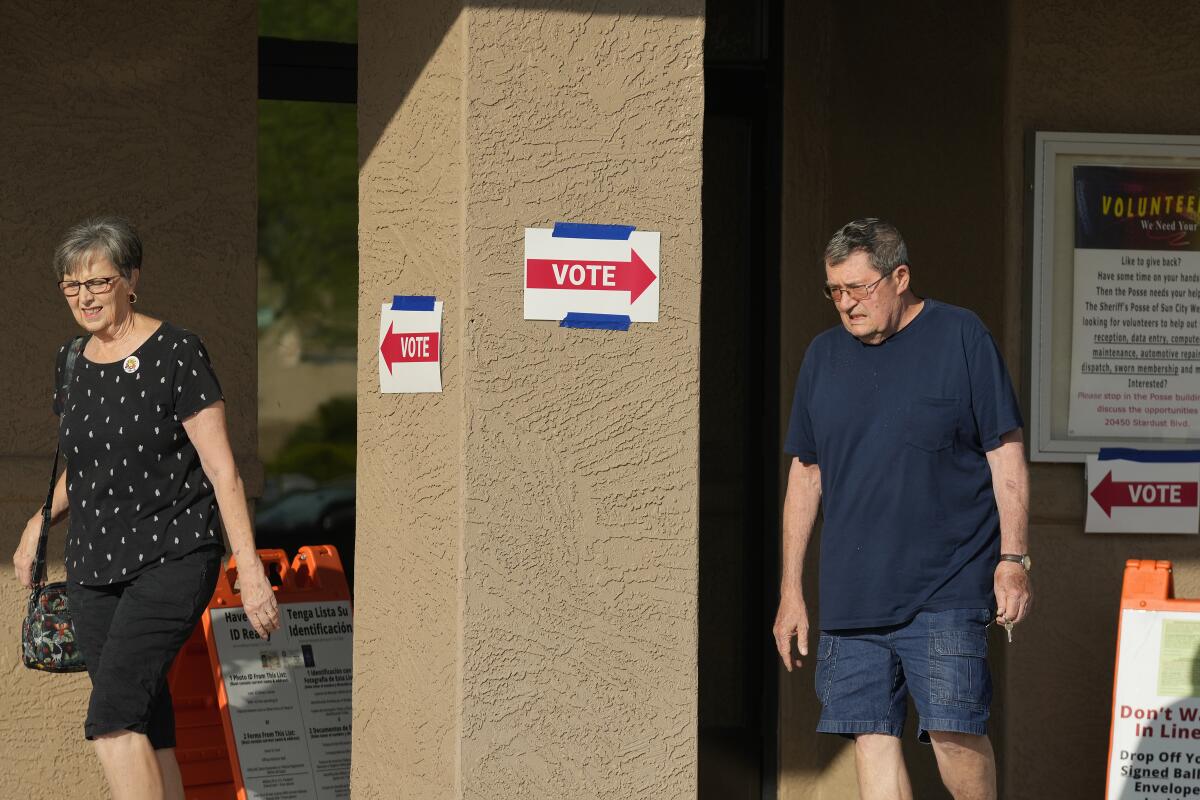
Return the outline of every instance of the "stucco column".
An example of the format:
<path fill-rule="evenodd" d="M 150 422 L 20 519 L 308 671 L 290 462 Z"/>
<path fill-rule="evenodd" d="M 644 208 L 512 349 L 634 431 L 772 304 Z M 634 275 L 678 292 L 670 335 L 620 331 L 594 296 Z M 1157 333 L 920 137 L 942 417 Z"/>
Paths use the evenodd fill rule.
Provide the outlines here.
<path fill-rule="evenodd" d="M 457 9 L 431 0 L 419 4 L 360 3 L 360 342 L 356 672 L 353 786 L 355 798 L 691 798 L 696 786 L 697 457 L 703 5 L 699 0 L 664 3 L 509 3 Z M 552 225 L 556 220 L 626 223 L 663 232 L 661 323 L 635 324 L 629 333 L 573 330 L 522 319 L 523 227 Z M 434 294 L 445 300 L 442 395 L 379 395 L 377 356 L 379 305 L 394 294 Z"/>

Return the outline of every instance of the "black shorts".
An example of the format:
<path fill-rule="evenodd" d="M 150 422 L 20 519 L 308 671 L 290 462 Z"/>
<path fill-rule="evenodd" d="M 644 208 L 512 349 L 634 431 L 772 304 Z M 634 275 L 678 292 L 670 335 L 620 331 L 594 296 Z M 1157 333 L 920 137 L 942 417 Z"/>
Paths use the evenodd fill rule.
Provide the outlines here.
<path fill-rule="evenodd" d="M 175 657 L 192 632 L 213 593 L 219 575 L 223 550 L 218 547 L 207 547 L 145 570 L 130 581 L 97 587 L 68 582 L 68 594 L 77 644 L 85 659 L 93 687 L 84 728 L 86 739 L 125 729 L 147 735 L 155 750 L 175 747 L 175 724 L 171 697 L 166 678 Z"/>

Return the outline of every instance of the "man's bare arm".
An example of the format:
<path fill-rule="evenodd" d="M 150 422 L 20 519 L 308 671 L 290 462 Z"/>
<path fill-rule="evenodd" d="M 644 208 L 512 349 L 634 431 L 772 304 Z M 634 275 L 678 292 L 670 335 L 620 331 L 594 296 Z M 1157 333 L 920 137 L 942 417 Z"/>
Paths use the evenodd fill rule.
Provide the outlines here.
<path fill-rule="evenodd" d="M 1026 554 L 1029 547 L 1028 528 L 1029 480 L 1021 430 L 1017 429 L 1004 435 L 999 446 L 986 454 L 992 475 L 992 482 L 1000 519 L 1001 553 Z M 996 568 L 994 583 L 997 606 L 997 620 L 1002 624 L 1006 622 L 1019 623 L 1028 616 L 1032 595 L 1029 577 L 1022 565 L 1008 561 L 1000 561 Z"/>
<path fill-rule="evenodd" d="M 816 519 L 821 497 L 821 482 L 819 465 L 805 463 L 794 457 L 790 468 L 783 512 L 782 573 L 779 606 L 773 632 L 778 651 L 787 671 L 802 665 L 801 659 L 792 656 L 791 641 L 795 637 L 800 657 L 807 657 L 809 625 L 802 585 L 803 563 Z"/>

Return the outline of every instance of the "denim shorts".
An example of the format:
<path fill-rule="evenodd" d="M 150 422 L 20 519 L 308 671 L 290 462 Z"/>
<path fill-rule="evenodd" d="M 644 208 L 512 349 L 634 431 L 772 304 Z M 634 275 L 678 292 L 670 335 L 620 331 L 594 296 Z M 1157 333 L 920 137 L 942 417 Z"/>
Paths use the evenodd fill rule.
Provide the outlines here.
<path fill-rule="evenodd" d="M 929 742 L 928 730 L 986 735 L 993 686 L 987 660 L 987 626 L 994 618 L 989 608 L 921 612 L 909 623 L 881 628 L 822 632 L 818 643 L 815 672 L 816 691 L 823 708 L 817 731 L 850 737 L 869 732 L 901 737 L 907 713 L 907 697 L 911 694 L 919 716 L 919 740 Z"/>
<path fill-rule="evenodd" d="M 223 548 L 217 546 L 200 549 L 144 570 L 129 581 L 100 586 L 67 584 L 77 643 L 84 657 L 93 686 L 83 732 L 88 739 L 123 729 L 147 735 L 154 750 L 172 748 L 176 742 L 172 699 L 166 677 L 180 648 L 190 636 L 213 593 L 220 570 Z"/>

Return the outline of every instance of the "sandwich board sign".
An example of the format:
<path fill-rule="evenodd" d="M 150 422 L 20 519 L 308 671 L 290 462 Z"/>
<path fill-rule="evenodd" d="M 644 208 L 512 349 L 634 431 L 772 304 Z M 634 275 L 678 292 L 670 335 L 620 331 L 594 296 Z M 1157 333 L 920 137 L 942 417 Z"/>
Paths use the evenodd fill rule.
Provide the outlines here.
<path fill-rule="evenodd" d="M 557 223 L 553 229 L 525 228 L 524 319 L 561 321 L 569 314 L 594 314 L 627 316 L 631 322 L 657 322 L 659 313 L 659 270 L 660 236 L 659 232 L 637 231 L 632 226 Z"/>
<path fill-rule="evenodd" d="M 1174 598 L 1171 561 L 1127 560 L 1124 576 L 1119 622 L 1105 800 L 1175 800 L 1200 797 L 1200 673 L 1200 600 Z"/>

